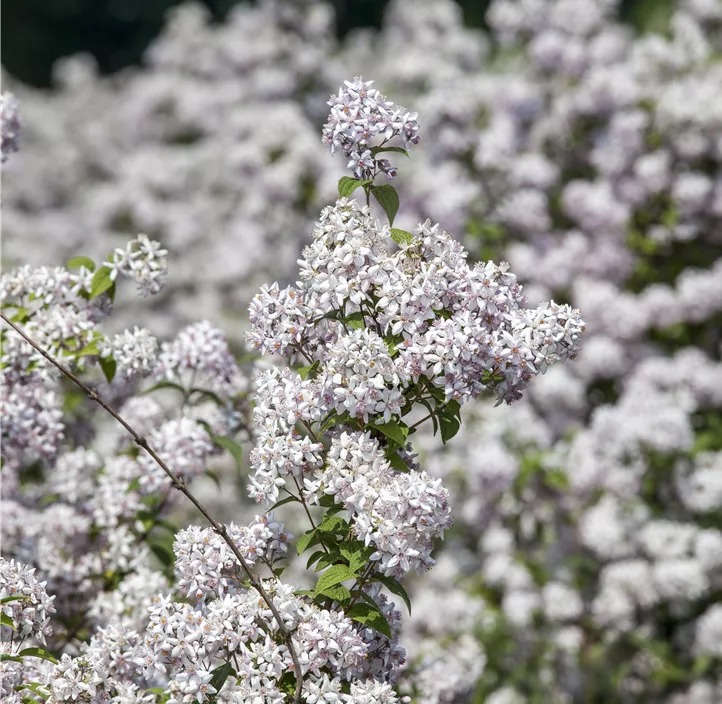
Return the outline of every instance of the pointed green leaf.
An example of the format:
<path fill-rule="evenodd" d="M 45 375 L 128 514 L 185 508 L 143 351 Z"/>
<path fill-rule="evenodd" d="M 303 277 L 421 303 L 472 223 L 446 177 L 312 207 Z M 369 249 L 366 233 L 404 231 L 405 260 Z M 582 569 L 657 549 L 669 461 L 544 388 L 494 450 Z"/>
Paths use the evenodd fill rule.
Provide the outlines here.
<path fill-rule="evenodd" d="M 230 438 L 223 436 L 214 435 L 212 438 L 213 442 L 218 446 L 228 451 L 233 457 L 236 463 L 238 469 L 242 468 L 243 461 L 243 451 L 241 446 L 236 442 Z"/>
<path fill-rule="evenodd" d="M 317 564 L 314 569 L 315 572 L 319 572 L 323 570 L 337 562 L 341 560 L 341 554 L 337 551 L 333 551 L 329 553 L 324 552 L 323 556 L 319 559 Z"/>
<path fill-rule="evenodd" d="M 95 273 L 91 282 L 90 299 L 94 298 L 108 291 L 114 284 L 114 282 L 111 278 L 111 269 L 106 266 L 101 266 Z"/>
<path fill-rule="evenodd" d="M 230 664 L 226 662 L 220 666 L 214 669 L 211 673 L 212 677 L 211 678 L 210 685 L 215 688 L 216 692 L 220 692 L 223 686 L 230 675 L 235 675 L 235 671 Z"/>
<path fill-rule="evenodd" d="M 70 259 L 66 264 L 66 269 L 79 269 L 84 266 L 88 271 L 92 272 L 95 271 L 96 266 L 94 261 L 90 258 L 85 256 L 77 256 Z"/>
<path fill-rule="evenodd" d="M 454 415 L 440 410 L 439 415 L 439 423 L 443 445 L 445 444 L 457 434 L 460 428 L 460 420 Z"/>
<path fill-rule="evenodd" d="M 335 515 L 329 515 L 327 514 L 322 521 L 320 525 L 317 526 L 317 531 L 327 533 L 345 533 L 348 529 L 348 522 L 339 516 Z"/>
<path fill-rule="evenodd" d="M 279 507 L 292 502 L 296 502 L 301 503 L 300 499 L 294 495 L 292 495 L 276 502 L 268 509 L 267 514 Z"/>
<path fill-rule="evenodd" d="M 358 188 L 372 183 L 372 180 L 362 180 L 346 176 L 340 178 L 338 185 L 338 190 L 340 198 L 348 197 Z"/>
<path fill-rule="evenodd" d="M 157 390 L 164 389 L 168 388 L 176 390 L 183 394 L 185 397 L 186 391 L 184 387 L 176 383 L 169 381 L 162 381 L 157 383 L 142 391 L 143 394 L 148 394 L 153 392 Z"/>
<path fill-rule="evenodd" d="M 355 312 L 346 317 L 345 321 L 348 326 L 353 329 L 363 329 L 365 326 L 365 315 L 361 312 Z"/>
<path fill-rule="evenodd" d="M 321 575 L 316 585 L 315 591 L 316 595 L 320 594 L 326 589 L 341 583 L 346 580 L 355 579 L 355 574 L 345 565 L 334 565 Z"/>
<path fill-rule="evenodd" d="M 357 603 L 346 612 L 346 616 L 356 621 L 381 633 L 389 638 L 393 637 L 392 636 L 390 625 L 381 611 L 378 606 L 373 606 L 369 603 Z"/>
<path fill-rule="evenodd" d="M 296 546 L 298 555 L 302 554 L 305 550 L 313 544 L 314 538 L 318 543 L 318 537 L 315 529 L 312 529 L 300 536 L 297 540 Z"/>
<path fill-rule="evenodd" d="M 309 378 L 314 379 L 317 375 L 320 363 L 317 359 L 313 364 L 301 367 L 297 369 L 297 372 L 303 381 Z"/>
<path fill-rule="evenodd" d="M 306 569 L 310 569 L 311 565 L 312 565 L 327 553 L 323 550 L 318 550 L 312 554 L 309 558 L 307 562 Z"/>
<path fill-rule="evenodd" d="M 385 454 L 386 458 L 393 469 L 398 472 L 405 473 L 409 473 L 409 468 L 401 457 L 398 452 L 390 448 L 386 448 L 387 452 Z"/>
<path fill-rule="evenodd" d="M 351 593 L 349 589 L 340 584 L 324 588 L 317 596 L 322 596 L 329 597 L 341 603 L 348 602 L 351 598 Z"/>
<path fill-rule="evenodd" d="M 349 563 L 349 567 L 354 573 L 358 574 L 361 569 L 367 565 L 371 555 L 375 552 L 375 548 L 371 546 L 366 546 L 360 541 L 356 540 L 352 540 L 341 545 L 339 549 L 340 553 Z"/>
<path fill-rule="evenodd" d="M 387 215 L 390 225 L 392 225 L 399 208 L 399 200 L 398 195 L 394 187 L 388 184 L 377 186 L 373 186 L 371 190 L 372 193 Z"/>
<path fill-rule="evenodd" d="M 404 154 L 407 158 L 411 158 L 407 150 L 397 146 L 388 146 L 386 147 L 373 147 L 371 150 L 372 156 L 376 156 L 377 154 L 391 152 Z"/>
<path fill-rule="evenodd" d="M 51 662 L 57 664 L 58 660 L 50 653 L 42 648 L 36 647 L 30 647 L 22 650 L 17 654 L 21 657 L 35 657 L 50 661 Z"/>
<path fill-rule="evenodd" d="M 168 567 L 174 563 L 174 555 L 167 547 L 159 543 L 153 543 L 148 546 L 164 567 Z"/>
<path fill-rule="evenodd" d="M 413 241 L 414 237 L 410 232 L 401 229 L 395 228 L 391 228 L 391 236 L 394 241 L 399 245 L 404 244 L 409 244 Z"/>
<path fill-rule="evenodd" d="M 117 364 L 113 357 L 102 357 L 98 360 L 102 371 L 109 384 L 112 382 L 116 372 L 117 368 Z"/>
<path fill-rule="evenodd" d="M 29 597 L 25 597 L 27 595 L 12 595 L 14 596 L 10 596 L 0 599 L 0 604 L 3 604 L 16 601 L 22 600 Z"/>
<path fill-rule="evenodd" d="M 221 486 L 220 478 L 218 473 L 213 470 L 207 468 L 205 472 L 206 476 L 208 476 L 216 485 L 220 490 Z"/>
<path fill-rule="evenodd" d="M 392 593 L 400 597 L 404 602 L 407 607 L 409 614 L 411 614 L 411 604 L 410 599 L 405 589 L 398 580 L 394 579 L 394 578 L 376 573 L 373 577 L 373 581 L 377 581 L 381 583 Z"/>
<path fill-rule="evenodd" d="M 387 423 L 374 423 L 370 426 L 380 431 L 381 433 L 400 446 L 404 445 L 408 436 L 409 429 L 407 425 L 400 421 L 391 421 Z"/>

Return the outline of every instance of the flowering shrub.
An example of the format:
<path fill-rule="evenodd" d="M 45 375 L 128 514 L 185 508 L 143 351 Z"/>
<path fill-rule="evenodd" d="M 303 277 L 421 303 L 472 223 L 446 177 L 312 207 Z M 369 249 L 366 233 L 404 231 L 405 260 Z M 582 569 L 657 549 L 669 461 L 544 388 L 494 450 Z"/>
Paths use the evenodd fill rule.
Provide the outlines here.
<path fill-rule="evenodd" d="M 408 573 L 431 569 L 433 544 L 451 526 L 451 511 L 442 481 L 418 470 L 409 439 L 429 419 L 446 444 L 461 428 L 461 405 L 489 390 L 508 403 L 519 399 L 535 374 L 575 355 L 583 325 L 577 310 L 551 302 L 530 310 L 507 264 L 467 265 L 464 247 L 427 220 L 414 234 L 391 227 L 400 202 L 394 188 L 374 180 L 391 169 L 375 155 L 399 146 L 384 146 L 395 137 L 418 142 L 416 121 L 357 78 L 335 99 L 323 139 L 351 151 L 361 143 L 372 159 L 362 171 L 354 158 L 349 165 L 360 178 L 342 177 L 336 204 L 323 211 L 301 261 L 299 288 L 264 287 L 252 302 L 249 340 L 258 350 L 306 363 L 299 368 L 274 366 L 257 376 L 248 493 L 268 509 L 249 526 L 221 525 L 187 488 L 205 469 L 216 447 L 240 451 L 233 438 L 243 417 L 246 383 L 221 333 L 205 322 L 189 326 L 173 342 L 160 345 L 146 328 L 106 337 L 97 325 L 110 313 L 120 274 L 133 278 L 144 296 L 160 292 L 166 278 L 166 251 L 143 234 L 97 266 L 91 258 L 75 257 L 66 267 L 14 269 L 2 278 L 3 338 L 2 374 L 7 397 L 3 481 L 10 516 L 6 549 L 48 575 L 55 595 L 50 599 L 30 568 L 2 559 L 3 628 L 9 632 L 3 694 L 18 701 L 26 690 L 44 701 L 159 701 L 170 704 L 219 700 L 397 702 L 393 685 L 406 658 L 398 637 L 401 615 L 383 588 L 411 606 L 403 582 Z M 139 447 L 116 437 L 116 452 L 104 458 L 79 443 L 66 449 L 59 372 L 117 420 Z M 273 510 L 291 502 L 301 504 L 311 526 L 295 541 L 298 555 L 316 548 L 305 564 L 320 574 L 312 590 L 297 589 L 281 580 L 293 535 L 274 519 Z M 165 518 L 174 488 L 191 500 L 212 526 L 177 530 Z M 169 569 L 170 557 L 161 543 L 150 540 L 159 525 L 174 534 L 175 572 L 152 573 L 149 547 Z M 125 402 L 119 415 L 76 375 L 103 373 L 109 392 Z M 166 388 L 181 392 L 181 402 L 169 413 L 144 394 Z M 63 629 L 47 648 L 20 649 L 29 635 L 45 644 L 54 610 Z M 373 217 L 369 203 L 373 195 L 387 215 L 388 226 Z M 363 131 L 357 135 L 339 122 L 339 100 L 344 114 Z M 31 491 L 24 479 L 33 466 L 42 485 Z M 30 656 L 53 665 L 18 670 Z M 366 194 L 366 207 L 348 197 L 359 188 Z M 50 432 L 38 428 L 46 415 L 54 421 Z M 142 423 L 143 436 L 129 423 Z"/>
<path fill-rule="evenodd" d="M 264 291 L 278 305 L 281 290 L 301 292 L 279 302 L 289 314 L 261 319 L 265 298 L 253 303 L 250 343 L 269 344 L 308 368 L 302 398 L 286 398 L 286 390 L 299 392 L 294 370 L 274 370 L 265 383 L 269 408 L 259 418 L 245 401 L 229 428 L 218 426 L 211 463 L 225 490 L 219 494 L 208 477 L 195 477 L 192 488 L 243 544 L 256 513 L 217 444 L 228 435 L 253 448 L 253 500 L 277 485 L 279 500 L 298 493 L 293 477 L 314 483 L 303 491 L 333 506 L 308 507 L 318 528 L 322 513 L 335 507 L 378 552 L 377 570 L 391 561 L 391 537 L 376 531 L 397 509 L 384 492 L 363 508 L 343 484 L 324 498 L 327 466 L 338 468 L 342 444 L 331 432 L 318 451 L 308 430 L 288 416 L 268 429 L 253 424 L 280 409 L 299 409 L 316 434 L 319 426 L 311 392 L 323 382 L 337 411 L 356 417 L 355 390 L 362 389 L 370 417 L 345 433 L 372 454 L 344 470 L 356 486 L 361 465 L 390 484 L 404 521 L 410 514 L 405 477 L 425 470 L 441 487 L 454 519 L 429 574 L 403 579 L 414 612 L 391 622 L 407 652 L 395 689 L 419 702 L 648 702 L 712 704 L 722 698 L 719 616 L 720 455 L 722 451 L 719 96 L 722 17 L 718 1 L 680 0 L 665 32 L 636 35 L 616 19 L 614 3 L 604 1 L 492 2 L 488 34 L 465 29 L 453 1 L 392 0 L 380 32 L 363 31 L 334 43 L 330 8 L 323 2 L 262 2 L 236 10 L 224 24 L 209 23 L 196 7 L 180 7 L 149 51 L 145 69 L 103 79 L 78 59 L 59 67 L 56 91 L 43 94 L 12 84 L 23 108 L 22 150 L 2 166 L 5 260 L 37 267 L 82 251 L 99 259 L 130 233 L 147 232 L 174 253 L 167 285 L 149 304 L 118 295 L 112 324 L 132 331 L 140 322 L 164 341 L 200 317 L 219 321 L 233 344 L 248 330 L 237 313 L 266 281 L 282 281 Z M 351 157 L 328 158 L 318 146 L 318 130 L 327 119 L 323 98 L 360 67 L 397 101 L 420 111 L 424 139 L 409 161 L 398 151 L 376 153 L 403 168 L 393 182 L 401 198 L 393 227 L 431 220 L 460 235 L 470 262 L 507 259 L 532 305 L 554 298 L 585 312 L 584 351 L 573 364 L 552 366 L 509 408 L 485 396 L 465 402 L 464 421 L 452 443 L 438 447 L 431 418 L 391 453 L 371 424 L 380 405 L 369 393 L 366 340 L 336 349 L 333 358 L 305 360 L 293 342 L 326 351 L 326 340 L 308 336 L 336 324 L 308 310 L 310 280 L 323 276 L 329 287 L 323 305 L 356 312 L 376 281 L 346 292 L 347 266 L 327 273 L 323 265 L 290 279 L 291 266 Z M 40 485 L 37 469 L 20 474 L 21 502 L 5 491 L 3 529 L 28 549 L 40 534 L 42 559 L 60 574 L 77 560 L 60 560 L 52 532 L 67 555 L 83 553 L 80 493 L 96 497 L 96 487 L 74 479 L 106 463 L 136 471 L 128 442 L 113 456 L 120 435 L 99 425 L 104 444 L 92 445 L 84 405 L 61 384 L 51 410 L 63 407 L 64 442 L 85 451 L 65 457 Z M 148 538 L 152 569 L 129 573 L 114 589 L 112 578 L 93 599 L 98 624 L 120 611 L 143 633 L 148 600 L 175 578 L 154 560 L 173 545 L 160 526 Z M 183 392 L 171 386 L 135 396 L 115 382 L 101 392 L 119 403 L 134 428 L 178 419 Z M 465 366 L 441 343 L 438 359 L 407 381 L 385 363 L 379 373 L 387 400 L 411 383 L 431 384 L 440 404 L 447 380 L 435 363 Z M 377 196 L 358 185 L 355 217 L 394 255 L 398 245 L 371 227 Z M 273 512 L 302 541 L 309 522 L 303 506 L 293 499 Z M 163 520 L 183 527 L 199 519 L 170 493 Z M 48 529 L 38 528 L 38 494 L 61 494 L 74 512 L 46 507 Z M 421 552 L 408 565 L 421 565 L 435 524 L 398 537 Z M 171 375 L 156 369 L 154 379 L 190 388 L 193 371 L 173 363 Z M 313 591 L 315 583 L 294 558 L 283 573 L 283 580 Z M 181 417 L 203 417 L 215 408 L 208 395 L 195 392 Z M 349 333 L 369 330 L 368 344 L 383 353 L 367 314 L 345 323 Z M 329 371 L 351 360 L 360 367 L 352 382 L 335 385 Z M 52 595 L 58 593 L 43 564 L 27 558 Z M 405 320 L 385 321 L 371 300 L 379 324 L 402 336 Z M 122 503 L 111 490 L 99 503 L 102 512 Z M 427 323 L 440 333 L 447 321 L 433 309 Z M 342 120 L 361 157 L 363 136 Z M 305 457 L 285 454 L 292 432 Z M 260 434 L 275 443 L 267 460 L 258 443 Z M 438 492 L 431 489 L 429 516 L 439 516 Z M 50 414 L 33 432 L 55 432 Z M 422 417 L 414 410 L 402 419 L 410 426 Z M 367 145 L 369 153 L 385 139 L 379 133 Z M 251 365 L 243 362 L 243 380 L 250 386 Z M 339 246 L 323 241 L 321 258 Z M 401 359 L 383 342 L 395 368 Z M 53 614 L 57 637 L 66 626 Z"/>

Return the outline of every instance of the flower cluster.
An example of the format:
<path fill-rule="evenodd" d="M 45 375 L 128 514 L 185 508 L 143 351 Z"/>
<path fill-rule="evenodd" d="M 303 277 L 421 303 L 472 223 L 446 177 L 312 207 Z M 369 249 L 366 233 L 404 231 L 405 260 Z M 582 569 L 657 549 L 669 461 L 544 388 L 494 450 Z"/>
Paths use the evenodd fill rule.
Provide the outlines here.
<path fill-rule="evenodd" d="M 0 557 L 0 601 L 2 601 L 2 612 L 12 623 L 13 630 L 23 639 L 27 637 L 37 638 L 43 644 L 52 633 L 50 618 L 55 611 L 53 604 L 55 596 L 48 596 L 46 589 L 46 582 L 38 582 L 35 576 L 35 570 L 17 562 Z"/>
<path fill-rule="evenodd" d="M 207 321 L 192 324 L 183 329 L 172 342 L 163 344 L 154 369 L 155 377 L 194 387 L 205 388 L 227 397 L 245 390 L 244 378 L 229 348 L 225 333 Z"/>
<path fill-rule="evenodd" d="M 174 702 L 188 704 L 194 700 L 203 701 L 217 692 L 211 683 L 213 664 L 231 660 L 234 664 L 234 673 L 223 690 L 229 701 L 240 702 L 262 695 L 266 701 L 281 702 L 285 700 L 282 682 L 284 675 L 294 667 L 287 647 L 275 641 L 278 630 L 264 604 L 252 590 L 236 589 L 222 598 L 206 602 L 199 609 L 158 595 L 150 609 L 150 621 L 140 656 L 143 676 L 149 680 L 164 672 L 169 680 L 168 689 Z M 349 690 L 347 682 L 359 677 L 372 648 L 372 642 L 365 641 L 353 624 L 342 612 L 320 609 L 293 595 L 292 590 L 276 580 L 266 580 L 265 585 L 283 618 L 285 627 L 291 630 L 293 647 L 297 650 L 302 670 L 309 680 L 304 695 L 304 701 L 316 702 L 320 692 L 338 692 L 337 700 L 353 704 L 364 704 L 376 689 L 389 702 L 397 701 L 390 686 L 377 682 L 355 681 Z"/>
<path fill-rule="evenodd" d="M 354 519 L 354 533 L 366 545 L 373 545 L 374 551 L 370 557 L 379 571 L 388 576 L 403 577 L 412 569 L 418 572 L 434 565 L 430 555 L 436 539 L 443 538 L 444 530 L 452 524 L 447 492 L 441 485 L 441 479 L 433 480 L 428 474 L 412 470 L 407 473 L 393 472 L 378 442 L 368 434 L 343 432 L 339 437 L 335 438 L 327 455 L 323 471 L 305 480 L 306 495 L 310 501 L 317 502 L 320 496 L 329 495 L 346 508 Z"/>
<path fill-rule="evenodd" d="M 119 273 L 136 281 L 139 290 L 143 296 L 154 295 L 160 292 L 165 284 L 167 273 L 167 250 L 163 249 L 158 242 L 150 240 L 147 235 L 140 234 L 123 248 L 115 248 L 110 261 L 102 264 L 109 269 L 109 276 L 112 281 L 116 280 Z"/>
<path fill-rule="evenodd" d="M 117 365 L 117 375 L 124 380 L 147 377 L 155 367 L 158 344 L 156 339 L 148 329 L 135 326 L 134 331 L 126 330 L 121 334 L 115 335 L 113 339 L 102 345 L 100 353 L 102 357 L 112 357 Z"/>
<path fill-rule="evenodd" d="M 178 578 L 178 588 L 194 598 L 199 599 L 215 596 L 222 599 L 229 591 L 229 587 L 237 577 L 238 563 L 226 542 L 212 529 L 192 526 L 178 532 L 175 537 L 174 550 L 176 557 L 175 567 Z M 272 512 L 258 517 L 247 527 L 239 527 L 232 523 L 225 529 L 249 565 L 253 565 L 259 560 L 268 565 L 272 565 L 286 554 L 288 546 L 294 535 L 286 531 L 283 523 L 275 521 Z"/>
<path fill-rule="evenodd" d="M 247 340 L 263 351 L 296 355 L 301 348 L 310 359 L 322 362 L 320 369 L 324 399 L 333 397 L 329 407 L 365 421 L 382 409 L 386 419 L 399 412 L 404 387 L 423 376 L 444 392 L 445 399 L 463 402 L 489 388 L 496 388 L 500 397 L 510 402 L 519 398 L 533 376 L 553 363 L 575 355 L 584 326 L 578 312 L 567 305 L 543 304 L 534 310 L 525 309 L 521 288 L 506 264 L 489 263 L 468 267 L 464 249 L 445 232 L 427 222 L 417 228 L 418 235 L 405 237 L 400 248 L 391 255 L 386 240 L 392 233 L 371 216 L 370 209 L 343 198 L 324 210 L 314 233 L 315 243 L 304 250 L 299 289 L 266 288 L 251 303 L 252 330 Z M 394 360 L 387 346 L 394 345 Z"/>
<path fill-rule="evenodd" d="M 20 122 L 18 101 L 12 93 L 6 92 L 2 92 L 0 96 L 1 149 L 1 159 L 3 163 L 7 161 L 11 153 L 16 153 L 19 149 L 19 140 Z"/>
<path fill-rule="evenodd" d="M 332 96 L 330 101 L 331 111 L 323 128 L 323 142 L 330 145 L 332 155 L 338 147 L 349 160 L 347 168 L 353 169 L 354 175 L 360 179 L 371 179 L 380 171 L 391 177 L 396 176 L 396 170 L 386 158 L 377 158 L 378 154 L 387 151 L 399 151 L 398 147 L 384 150 L 384 146 L 395 137 L 400 137 L 406 150 L 408 146 L 419 142 L 417 115 L 389 101 L 376 89 L 371 87 L 374 81 L 365 81 L 360 76 L 351 81 L 345 81 L 345 87 L 340 88 L 337 96 Z M 379 144 L 373 145 L 374 140 Z"/>
<path fill-rule="evenodd" d="M 194 420 L 187 418 L 179 418 L 167 421 L 162 425 L 149 433 L 147 439 L 158 455 L 173 471 L 181 480 L 188 481 L 204 473 L 206 469 L 206 461 L 214 448 L 207 430 Z M 139 484 L 142 492 L 146 494 L 153 494 L 169 487 L 171 481 L 150 455 L 142 453 L 137 461 L 140 472 Z"/>

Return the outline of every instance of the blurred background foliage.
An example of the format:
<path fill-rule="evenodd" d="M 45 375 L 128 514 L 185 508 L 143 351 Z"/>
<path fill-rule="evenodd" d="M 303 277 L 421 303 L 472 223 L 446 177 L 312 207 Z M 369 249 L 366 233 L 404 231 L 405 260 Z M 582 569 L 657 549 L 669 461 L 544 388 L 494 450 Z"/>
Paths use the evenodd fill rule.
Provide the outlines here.
<path fill-rule="evenodd" d="M 143 52 L 163 26 L 165 13 L 171 7 L 180 3 L 176 0 L 5 0 L 3 4 L 3 21 L 1 27 L 2 59 L 5 69 L 18 79 L 29 84 L 41 87 L 50 86 L 52 67 L 57 58 L 83 52 L 94 55 L 102 73 L 110 73 L 131 65 L 141 63 Z M 357 27 L 380 27 L 387 0 L 333 0 L 336 16 L 336 31 L 340 38 Z M 663 29 L 675 5 L 675 0 L 621 0 L 619 10 L 621 17 L 641 31 Z M 463 11 L 466 24 L 471 27 L 484 27 L 485 16 L 490 0 L 458 0 Z M 202 0 L 217 21 L 222 21 L 233 5 L 250 0 Z"/>

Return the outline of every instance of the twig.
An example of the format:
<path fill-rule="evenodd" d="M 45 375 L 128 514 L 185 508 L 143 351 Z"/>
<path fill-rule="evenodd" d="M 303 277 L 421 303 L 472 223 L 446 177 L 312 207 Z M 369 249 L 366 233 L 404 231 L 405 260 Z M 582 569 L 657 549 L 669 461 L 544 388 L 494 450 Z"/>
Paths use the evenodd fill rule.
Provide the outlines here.
<path fill-rule="evenodd" d="M 150 447 L 145 438 L 141 436 L 113 409 L 106 403 L 96 390 L 90 388 L 24 333 L 16 324 L 9 320 L 4 313 L 0 312 L 0 317 L 29 344 L 64 375 L 85 392 L 89 399 L 96 402 L 126 430 L 137 444 L 146 451 L 170 479 L 174 487 L 183 494 L 199 511 L 227 544 L 243 568 L 254 588 L 268 606 L 278 624 L 279 630 L 285 641 L 292 659 L 297 681 L 293 704 L 299 704 L 302 692 L 303 672 L 289 632 L 285 625 L 279 612 L 272 600 L 234 542 L 229 536 L 225 527 L 214 519 L 203 505 L 186 486 L 184 481 L 176 476 L 154 450 Z"/>

